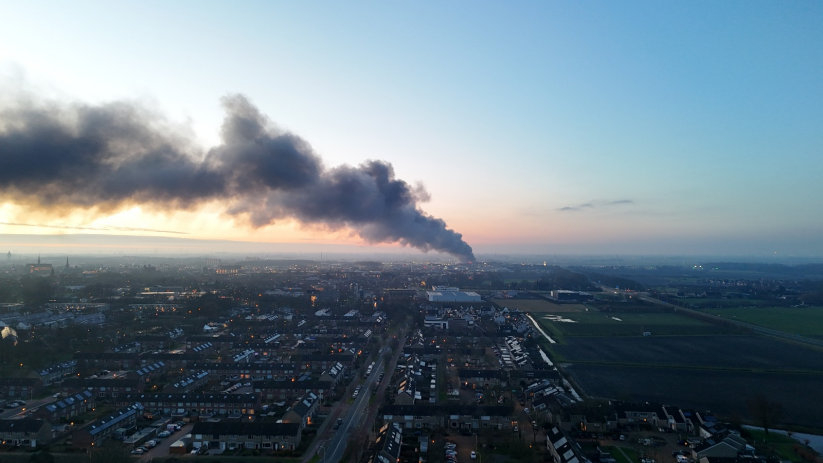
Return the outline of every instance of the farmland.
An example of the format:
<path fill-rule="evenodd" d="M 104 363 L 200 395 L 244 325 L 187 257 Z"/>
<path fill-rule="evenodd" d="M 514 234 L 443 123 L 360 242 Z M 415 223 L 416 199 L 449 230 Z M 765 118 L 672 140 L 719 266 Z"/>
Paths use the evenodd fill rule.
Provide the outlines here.
<path fill-rule="evenodd" d="M 565 344 L 552 347 L 564 360 L 573 363 L 620 364 L 629 365 L 658 366 L 666 368 L 775 372 L 806 372 L 823 373 L 823 357 L 805 346 L 787 343 L 767 337 L 752 335 L 726 336 L 711 335 L 705 336 L 604 337 L 600 338 L 577 337 L 567 338 Z"/>
<path fill-rule="evenodd" d="M 823 380 L 823 374 L 782 374 L 727 371 L 681 369 L 668 369 L 653 367 L 631 367 L 615 365 L 573 365 L 566 368 L 587 395 L 625 400 L 665 403 L 701 410 L 710 410 L 716 414 L 729 418 L 750 416 L 746 402 L 756 394 L 763 394 L 780 403 L 783 409 L 782 423 L 820 428 L 819 419 L 823 414 L 820 385 Z"/>
<path fill-rule="evenodd" d="M 572 321 L 552 321 L 544 317 L 534 316 L 551 331 L 566 336 L 640 336 L 647 331 L 654 335 L 680 335 L 717 334 L 727 332 L 728 328 L 678 314 L 665 312 L 635 313 L 607 313 L 596 311 L 590 311 L 584 313 L 564 314 L 563 319 Z"/>
<path fill-rule="evenodd" d="M 823 338 L 823 307 L 807 307 L 755 307 L 712 309 L 702 311 L 734 320 L 742 321 L 774 329 L 804 336 Z"/>
<path fill-rule="evenodd" d="M 561 364 L 587 395 L 615 399 L 662 402 L 700 409 L 710 409 L 719 415 L 749 417 L 746 401 L 757 392 L 776 399 L 784 408 L 784 422 L 807 426 L 820 426 L 816 418 L 823 415 L 823 394 L 819 387 L 823 379 L 823 358 L 819 349 L 750 333 L 671 312 L 627 313 L 590 311 L 562 314 L 562 321 L 549 319 L 547 314 L 535 314 L 535 318 L 549 331 L 555 334 L 560 342 L 547 347 L 555 361 Z M 813 329 L 822 330 L 818 322 Z"/>
<path fill-rule="evenodd" d="M 491 301 L 501 307 L 506 307 L 536 314 L 539 313 L 561 313 L 584 312 L 588 309 L 582 304 L 559 304 L 543 299 L 494 299 Z"/>

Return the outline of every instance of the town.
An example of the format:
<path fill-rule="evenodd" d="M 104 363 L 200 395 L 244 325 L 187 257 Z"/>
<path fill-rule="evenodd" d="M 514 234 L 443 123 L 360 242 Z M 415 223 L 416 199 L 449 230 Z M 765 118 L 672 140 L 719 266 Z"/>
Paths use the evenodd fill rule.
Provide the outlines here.
<path fill-rule="evenodd" d="M 9 254 L 0 268 L 0 403 L 0 461 L 179 461 L 390 462 L 551 461 L 555 463 L 698 463 L 820 461 L 812 441 L 796 437 L 820 431 L 821 325 L 821 266 L 770 266 L 718 264 L 641 266 L 496 262 L 465 263 L 247 258 L 19 256 Z"/>

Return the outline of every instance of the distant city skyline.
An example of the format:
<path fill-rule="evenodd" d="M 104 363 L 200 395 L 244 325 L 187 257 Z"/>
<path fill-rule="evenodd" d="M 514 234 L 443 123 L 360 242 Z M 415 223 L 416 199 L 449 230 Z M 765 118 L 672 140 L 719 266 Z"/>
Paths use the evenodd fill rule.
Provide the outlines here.
<path fill-rule="evenodd" d="M 365 2 L 299 4 L 251 1 L 231 6 L 217 2 L 80 2 L 63 5 L 43 2 L 0 3 L 0 17 L 11 18 L 0 31 L 0 166 L 0 242 L 15 253 L 14 242 L 37 246 L 37 235 L 95 234 L 156 236 L 258 243 L 261 249 L 288 245 L 313 249 L 338 246 L 382 252 L 417 253 L 392 242 L 467 255 L 463 242 L 477 254 L 692 255 L 823 257 L 823 187 L 817 178 L 823 170 L 823 28 L 823 5 L 818 2 L 695 2 L 663 5 L 652 2 L 567 4 L 562 2 L 377 4 Z M 60 194 L 9 173 L 20 167 L 13 155 L 21 125 L 20 107 L 36 107 L 73 127 L 78 109 L 134 106 L 149 128 L 180 145 L 183 158 L 157 155 L 200 168 L 199 159 L 225 142 L 225 97 L 241 93 L 265 118 L 274 134 L 293 134 L 306 144 L 322 181 L 307 183 L 310 194 L 343 178 L 362 178 L 367 161 L 390 164 L 401 196 L 405 223 L 391 213 L 362 218 L 369 205 L 356 203 L 357 215 L 339 215 L 296 207 L 306 202 L 304 193 L 284 199 L 275 188 L 258 202 L 245 180 L 191 203 L 178 174 L 153 189 L 137 187 L 119 202 L 93 188 L 105 201 L 94 205 L 80 195 L 84 171 L 77 172 L 76 187 L 60 171 Z M 431 219 L 418 234 L 408 225 Z M 233 151 L 222 160 L 247 161 Z M 45 248 L 56 246 L 54 237 L 40 241 Z M 205 182 L 192 180 L 189 188 L 203 188 Z M 267 171 L 251 169 L 263 179 Z"/>

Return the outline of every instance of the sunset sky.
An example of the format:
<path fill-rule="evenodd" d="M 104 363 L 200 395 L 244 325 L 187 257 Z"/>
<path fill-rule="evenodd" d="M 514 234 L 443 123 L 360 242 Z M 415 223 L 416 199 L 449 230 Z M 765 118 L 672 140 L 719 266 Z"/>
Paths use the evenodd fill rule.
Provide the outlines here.
<path fill-rule="evenodd" d="M 441 219 L 479 255 L 498 253 L 555 254 L 706 254 L 823 257 L 823 1 L 737 1 L 641 2 L 483 2 L 310 2 L 246 1 L 0 2 L 0 108 L 35 99 L 41 107 L 127 103 L 150 113 L 148 120 L 183 140 L 184 151 L 199 159 L 220 143 L 226 95 L 242 94 L 278 131 L 299 136 L 319 159 L 321 175 L 376 159 L 393 165 L 395 178 L 406 182 L 422 215 Z M 0 234 L 117 234 L 321 245 L 345 244 L 401 250 L 368 222 L 358 228 L 340 217 L 331 225 L 314 212 L 294 217 L 298 195 L 271 216 L 274 224 L 252 224 L 261 206 L 253 204 L 240 215 L 220 197 L 210 195 L 191 204 L 143 203 L 131 197 L 110 207 L 96 208 L 61 191 L 69 206 L 49 207 L 6 188 L 15 178 L 0 177 Z M 0 138 L 17 124 L 6 111 L 0 120 Z M 253 202 L 254 192 L 234 190 L 244 203 Z M 10 144 L 0 144 L 0 158 L 9 156 Z"/>

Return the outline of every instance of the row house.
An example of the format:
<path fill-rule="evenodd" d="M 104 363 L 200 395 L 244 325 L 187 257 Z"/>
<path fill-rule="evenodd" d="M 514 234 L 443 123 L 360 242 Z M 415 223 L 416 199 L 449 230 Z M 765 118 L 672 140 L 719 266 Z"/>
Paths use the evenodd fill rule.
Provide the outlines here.
<path fill-rule="evenodd" d="M 133 379 L 125 378 L 116 379 L 96 378 L 71 378 L 63 381 L 62 386 L 62 392 L 67 394 L 79 390 L 88 390 L 98 399 L 117 399 L 130 394 L 142 392 L 145 386 L 144 382 Z"/>
<path fill-rule="evenodd" d="M 557 427 L 553 427 L 546 433 L 546 443 L 547 449 L 551 454 L 555 463 L 588 463 L 589 461 L 585 456 L 578 445 Z"/>
<path fill-rule="evenodd" d="M 236 336 L 228 335 L 192 335 L 187 338 L 186 345 L 186 349 L 189 350 L 206 343 L 211 343 L 214 348 L 218 350 L 231 349 L 237 340 Z"/>
<path fill-rule="evenodd" d="M 244 449 L 257 449 L 263 451 L 295 450 L 299 446 L 301 438 L 301 431 L 298 423 L 246 422 L 196 422 L 191 432 L 193 446 L 197 448 L 205 447 L 211 449 L 227 450 Z"/>
<path fill-rule="evenodd" d="M 280 378 L 290 378 L 295 376 L 300 370 L 297 364 L 291 363 L 258 362 L 248 363 L 217 362 L 196 362 L 191 365 L 191 370 L 206 371 L 211 375 L 218 378 L 250 379 L 255 380 L 270 380 Z"/>
<path fill-rule="evenodd" d="M 513 425 L 510 417 L 512 410 L 512 406 L 479 406 L 456 404 L 433 405 L 429 404 L 417 404 L 413 405 L 388 405 L 383 407 L 381 411 L 384 421 L 397 424 L 404 428 L 425 429 L 432 429 L 438 427 L 471 432 L 486 429 L 500 430 L 509 428 Z"/>
<path fill-rule="evenodd" d="M 114 435 L 116 430 L 123 428 L 127 429 L 132 428 L 136 425 L 137 418 L 144 408 L 138 402 L 133 404 L 101 419 L 95 421 L 85 427 L 74 431 L 72 435 L 72 445 L 77 448 L 84 448 L 99 447 L 105 440 Z"/>
<path fill-rule="evenodd" d="M 308 393 L 307 395 L 294 403 L 283 415 L 281 419 L 282 423 L 299 423 L 301 431 L 307 426 L 312 424 L 317 407 L 320 401 L 318 396 L 312 393 Z"/>
<path fill-rule="evenodd" d="M 77 361 L 75 360 L 68 361 L 59 363 L 40 370 L 39 374 L 40 380 L 45 387 L 55 383 L 63 380 L 64 378 L 74 376 L 77 372 Z"/>
<path fill-rule="evenodd" d="M 563 379 L 558 371 L 554 369 L 544 368 L 542 369 L 523 369 L 513 370 L 507 373 L 510 375 L 512 382 L 519 382 L 519 380 L 525 380 L 528 382 L 535 380 L 547 379 L 556 382 L 561 382 Z"/>
<path fill-rule="evenodd" d="M 395 423 L 391 425 L 387 424 L 380 429 L 376 443 L 379 449 L 376 456 L 376 462 L 381 463 L 395 463 L 400 461 L 400 456 L 403 436 L 401 427 Z"/>
<path fill-rule="evenodd" d="M 470 369 L 460 368 L 458 371 L 458 376 L 462 387 L 474 388 L 476 386 L 481 386 L 485 388 L 505 385 L 508 377 L 506 371 L 499 369 Z"/>
<path fill-rule="evenodd" d="M 271 402 L 290 401 L 308 394 L 313 393 L 322 399 L 334 386 L 333 382 L 313 379 L 303 380 L 304 381 L 280 380 L 260 380 L 252 382 L 252 389 L 261 396 L 261 400 L 265 402 Z"/>
<path fill-rule="evenodd" d="M 24 418 L 22 419 L 8 419 L 0 420 L 0 441 L 2 445 L 17 446 L 32 448 L 48 443 L 53 438 L 51 425 L 43 419 Z"/>
<path fill-rule="evenodd" d="M 0 377 L 0 397 L 7 399 L 20 399 L 29 400 L 34 396 L 38 395 L 42 387 L 42 384 L 39 378 L 7 377 Z"/>
<path fill-rule="evenodd" d="M 716 436 L 691 449 L 691 456 L 697 461 L 704 461 L 704 459 L 719 461 L 730 461 L 745 457 L 751 458 L 755 456 L 755 448 L 749 445 L 740 435 L 733 432 L 728 432 L 723 436 Z"/>
<path fill-rule="evenodd" d="M 201 370 L 186 376 L 178 380 L 173 384 L 167 385 L 164 392 L 171 393 L 186 393 L 195 391 L 205 386 L 209 380 L 209 374 L 206 370 Z"/>
<path fill-rule="evenodd" d="M 107 352 L 103 353 L 83 352 L 74 353 L 74 358 L 78 363 L 77 368 L 81 373 L 103 369 L 118 370 L 134 370 L 142 366 L 141 354 L 137 353 L 121 352 Z"/>
<path fill-rule="evenodd" d="M 168 368 L 163 361 L 158 361 L 146 365 L 138 369 L 133 373 L 129 373 L 129 377 L 136 378 L 137 382 L 148 383 L 156 380 L 162 376 L 167 372 Z"/>
<path fill-rule="evenodd" d="M 253 416 L 260 407 L 259 395 L 254 393 L 236 394 L 163 394 L 129 394 L 118 399 L 118 403 L 131 402 L 138 402 L 147 410 L 173 416 L 188 416 L 192 414 L 202 416 Z"/>
<path fill-rule="evenodd" d="M 163 362 L 169 370 L 176 371 L 187 369 L 189 365 L 199 362 L 203 362 L 205 358 L 204 354 L 192 353 L 194 352 L 172 353 L 161 352 L 163 353 L 154 353 L 146 354 L 145 359 L 150 362 Z"/>
<path fill-rule="evenodd" d="M 670 430 L 676 432 L 693 434 L 696 431 L 692 420 L 686 417 L 684 413 L 680 408 L 668 406 L 662 406 L 662 412 L 666 419 L 665 423 L 660 423 L 661 428 L 665 424 L 665 427 Z"/>
<path fill-rule="evenodd" d="M 169 335 L 143 334 L 145 335 L 139 335 L 135 337 L 135 341 L 139 344 L 140 350 L 147 351 L 165 349 L 171 347 L 172 339 Z"/>
<path fill-rule="evenodd" d="M 45 419 L 52 423 L 56 423 L 61 421 L 68 422 L 78 416 L 93 410 L 95 407 L 95 398 L 91 391 L 85 390 L 54 401 L 43 405 L 36 410 L 35 416 Z"/>
<path fill-rule="evenodd" d="M 427 362 L 422 360 L 416 355 L 407 357 L 405 365 L 397 365 L 404 371 L 398 382 L 395 399 L 395 404 L 406 405 L 412 404 L 422 401 L 431 403 L 435 403 L 436 399 L 436 363 L 431 361 Z"/>
<path fill-rule="evenodd" d="M 661 423 L 666 423 L 668 419 L 665 414 L 661 405 L 648 403 L 636 403 L 632 404 L 626 403 L 617 403 L 615 407 L 618 417 L 618 423 L 621 425 L 629 425 L 648 424 L 654 427 L 659 427 Z"/>
<path fill-rule="evenodd" d="M 296 355 L 292 356 L 293 360 L 301 370 L 308 370 L 320 373 L 329 369 L 339 363 L 345 367 L 353 367 L 356 355 L 347 351 L 338 353 L 310 354 L 309 353 Z"/>
<path fill-rule="evenodd" d="M 320 381 L 326 381 L 330 382 L 333 386 L 337 385 L 341 380 L 343 376 L 344 367 L 341 363 L 337 362 L 334 366 L 323 372 L 320 376 Z"/>

